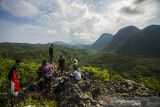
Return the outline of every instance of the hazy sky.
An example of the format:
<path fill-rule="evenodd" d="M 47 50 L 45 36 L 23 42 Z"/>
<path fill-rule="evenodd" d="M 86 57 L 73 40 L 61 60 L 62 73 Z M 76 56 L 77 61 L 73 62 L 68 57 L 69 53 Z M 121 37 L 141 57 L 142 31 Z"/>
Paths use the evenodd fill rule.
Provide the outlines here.
<path fill-rule="evenodd" d="M 73 41 L 78 43 L 84 41 L 82 42 L 89 43 L 94 41 L 103 33 L 110 33 L 114 34 L 121 28 L 129 25 L 133 25 L 138 27 L 143 28 L 148 25 L 153 24 L 160 24 L 160 0 L 0 0 L 0 42 L 18 42 L 41 43 L 45 43 L 53 41 L 60 41 L 71 42 Z"/>

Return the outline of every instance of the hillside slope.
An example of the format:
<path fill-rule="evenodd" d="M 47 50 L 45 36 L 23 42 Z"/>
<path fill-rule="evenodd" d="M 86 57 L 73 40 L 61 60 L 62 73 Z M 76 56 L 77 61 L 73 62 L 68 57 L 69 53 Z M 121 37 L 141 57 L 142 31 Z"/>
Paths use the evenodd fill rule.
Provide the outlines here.
<path fill-rule="evenodd" d="M 143 29 L 135 34 L 133 35 L 135 36 L 130 37 L 123 45 L 123 46 L 118 49 L 117 52 L 121 54 L 132 55 L 142 55 L 148 57 L 160 57 L 160 25 L 152 25 L 150 26 L 149 26 Z"/>
<path fill-rule="evenodd" d="M 122 46 L 123 46 L 126 41 L 133 36 L 135 36 L 133 35 L 139 31 L 139 29 L 137 27 L 133 26 L 128 26 L 126 27 L 125 27 L 121 29 L 115 34 L 110 42 L 103 50 L 111 51 L 115 52 L 117 50 Z"/>
<path fill-rule="evenodd" d="M 95 49 L 100 50 L 107 46 L 108 44 L 111 40 L 113 35 L 108 33 L 105 33 L 101 35 L 91 46 L 91 48 Z"/>

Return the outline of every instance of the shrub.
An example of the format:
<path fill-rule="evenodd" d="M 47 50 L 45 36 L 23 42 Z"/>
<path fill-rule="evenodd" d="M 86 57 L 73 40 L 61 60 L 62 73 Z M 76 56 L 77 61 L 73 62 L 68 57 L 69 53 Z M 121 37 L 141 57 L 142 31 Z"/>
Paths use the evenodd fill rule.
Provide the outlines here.
<path fill-rule="evenodd" d="M 100 68 L 90 67 L 83 67 L 80 69 L 85 69 L 89 71 L 89 72 L 93 72 L 94 74 L 92 77 L 92 78 L 100 80 L 104 82 L 108 81 L 109 79 L 109 74 L 107 69 L 101 70 Z"/>
<path fill-rule="evenodd" d="M 31 105 L 35 107 L 41 107 L 43 105 L 45 107 L 57 107 L 57 103 L 53 100 L 49 100 L 45 99 L 41 100 L 41 101 L 33 99 L 32 96 L 31 98 L 30 96 L 26 102 L 21 102 L 17 105 L 20 107 L 22 107 L 26 106 Z"/>
<path fill-rule="evenodd" d="M 121 75 L 117 74 L 110 76 L 111 81 L 112 80 L 116 80 L 120 81 L 124 79 Z"/>
<path fill-rule="evenodd" d="M 158 78 L 152 77 L 142 77 L 141 75 L 140 80 L 143 84 L 144 82 L 144 85 L 153 90 L 156 91 L 160 92 L 160 80 Z"/>

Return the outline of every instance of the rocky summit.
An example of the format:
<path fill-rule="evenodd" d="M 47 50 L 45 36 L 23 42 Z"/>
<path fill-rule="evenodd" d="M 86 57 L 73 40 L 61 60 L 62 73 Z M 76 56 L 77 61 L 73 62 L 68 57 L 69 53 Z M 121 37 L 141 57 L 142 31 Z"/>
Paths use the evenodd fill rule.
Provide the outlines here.
<path fill-rule="evenodd" d="M 35 99 L 39 100 L 44 98 L 50 100 L 54 99 L 58 102 L 58 106 L 61 107 L 113 107 L 152 107 L 150 106 L 156 107 L 160 106 L 159 99 L 160 101 L 159 97 L 154 97 L 152 96 L 152 92 L 142 84 L 136 82 L 132 80 L 126 80 L 116 81 L 110 80 L 106 82 L 101 82 L 103 81 L 93 79 L 92 76 L 93 74 L 88 71 L 84 70 L 82 72 L 82 80 L 78 81 L 76 81 L 73 79 L 71 79 L 66 76 L 62 77 L 58 76 L 58 74 L 55 74 L 50 85 L 46 86 L 47 85 L 42 82 L 44 81 L 39 81 L 38 83 L 34 83 L 32 84 L 28 87 L 22 90 L 21 94 L 19 94 L 19 99 L 27 100 L 27 97 L 30 96 Z"/>

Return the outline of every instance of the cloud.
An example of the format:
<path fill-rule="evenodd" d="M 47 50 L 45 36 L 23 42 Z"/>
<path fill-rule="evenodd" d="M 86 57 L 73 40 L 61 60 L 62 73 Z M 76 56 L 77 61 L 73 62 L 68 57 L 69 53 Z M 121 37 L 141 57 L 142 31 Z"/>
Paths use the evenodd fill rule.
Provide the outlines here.
<path fill-rule="evenodd" d="M 8 12 L 13 15 L 19 17 L 25 17 L 30 18 L 34 16 L 37 16 L 40 12 L 37 7 L 25 1 L 17 0 L 1 0 L 0 3 L 0 9 L 1 9 Z"/>
<path fill-rule="evenodd" d="M 148 25 L 153 23 L 156 19 L 158 20 L 160 16 L 158 14 L 159 10 L 159 5 L 157 5 L 158 0 L 111 0 L 102 0 L 98 1 L 92 0 L 38 0 L 23 0 L 23 2 L 20 0 L 2 0 L 0 5 L 2 10 L 8 11 L 12 15 L 20 17 L 25 17 L 30 18 L 36 22 L 34 23 L 25 23 L 17 24 L 17 21 L 7 22 L 5 19 L 3 20 L 0 19 L 1 28 L 0 26 L 0 36 L 3 35 L 14 35 L 18 40 L 25 41 L 31 41 L 35 43 L 38 42 L 45 42 L 58 40 L 59 41 L 65 41 L 69 42 L 74 41 L 82 41 L 86 42 L 88 41 L 92 42 L 96 40 L 102 33 L 110 33 L 114 34 L 121 28 L 129 25 L 133 25 L 142 28 Z M 2 24 L 6 29 L 11 27 L 10 33 L 2 27 Z M 29 9 L 27 9 L 28 5 L 23 4 L 28 4 L 32 7 Z M 23 12 L 24 9 L 30 12 Z M 6 40 L 10 41 L 10 37 Z M 12 42 L 13 40 L 17 41 L 13 37 Z M 31 36 L 35 37 L 34 40 Z M 22 3 L 23 5 L 17 5 Z M 32 10 L 31 8 L 36 8 Z"/>
<path fill-rule="evenodd" d="M 52 34 L 56 34 L 56 31 L 52 30 L 51 30 L 42 26 L 33 25 L 27 24 L 16 24 L 12 22 L 9 22 L 4 20 L 0 20 L 1 25 L 0 28 L 0 42 L 9 42 L 7 41 L 14 42 L 18 42 L 16 41 L 23 43 L 46 43 L 50 41 L 60 40 L 55 36 Z M 9 32 L 8 30 L 9 28 Z M 64 38 L 65 40 L 65 37 Z"/>
<path fill-rule="evenodd" d="M 125 13 L 134 15 L 135 14 L 143 14 L 143 10 L 139 9 L 141 8 L 135 7 L 124 7 L 120 10 Z"/>
<path fill-rule="evenodd" d="M 134 4 L 135 2 L 135 4 L 139 4 L 144 2 L 148 0 L 135 0 Z"/>

